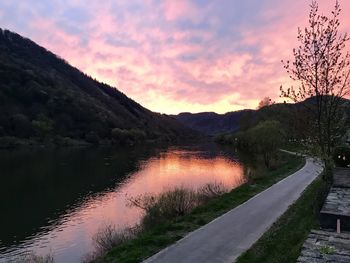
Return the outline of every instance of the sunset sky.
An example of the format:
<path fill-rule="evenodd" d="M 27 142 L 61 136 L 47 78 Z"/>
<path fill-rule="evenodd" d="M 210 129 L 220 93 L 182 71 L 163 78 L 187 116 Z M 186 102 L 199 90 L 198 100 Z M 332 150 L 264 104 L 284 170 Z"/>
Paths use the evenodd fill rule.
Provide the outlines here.
<path fill-rule="evenodd" d="M 287 86 L 291 83 L 281 64 L 281 59 L 291 59 L 292 49 L 296 44 L 297 27 L 306 25 L 310 1 L 298 0 L 212 0 L 123 0 L 116 1 L 102 0 L 0 0 L 0 27 L 8 29 L 29 38 L 65 59 L 74 66 L 97 79 L 114 86 L 144 106 L 154 111 L 165 113 L 212 111 L 222 113 L 247 108 L 256 108 L 260 100 L 267 95 L 278 101 L 280 84 Z M 342 0 L 341 31 L 350 33 L 350 1 Z M 334 4 L 332 0 L 319 0 L 321 13 L 329 14 Z"/>

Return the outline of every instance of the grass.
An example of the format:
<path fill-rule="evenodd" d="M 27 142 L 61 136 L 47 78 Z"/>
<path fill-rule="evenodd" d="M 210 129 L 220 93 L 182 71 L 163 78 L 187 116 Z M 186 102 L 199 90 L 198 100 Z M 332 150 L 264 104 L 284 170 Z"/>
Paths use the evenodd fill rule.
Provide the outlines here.
<path fill-rule="evenodd" d="M 301 248 L 311 229 L 315 229 L 319 228 L 319 222 L 318 218 L 320 209 L 328 191 L 328 184 L 319 176 L 304 192 L 297 202 L 290 207 L 280 218 L 248 251 L 238 258 L 237 263 L 261 263 L 265 262 L 274 263 L 295 263 L 300 253 Z"/>
<path fill-rule="evenodd" d="M 321 255 L 322 254 L 334 254 L 336 251 L 334 247 L 328 246 L 324 246 L 320 248 Z"/>
<path fill-rule="evenodd" d="M 196 208 L 189 214 L 155 226 L 151 229 L 144 232 L 134 239 L 110 250 L 100 262 L 139 262 L 151 256 L 167 246 L 175 242 L 183 237 L 190 232 L 209 222 L 235 207 L 241 204 L 285 177 L 297 170 L 304 165 L 305 161 L 299 157 L 286 154 L 282 154 L 282 163 L 279 167 L 272 171 L 266 171 L 265 175 L 254 181 L 254 184 L 245 184 L 219 197 L 215 198 L 204 205 Z"/>

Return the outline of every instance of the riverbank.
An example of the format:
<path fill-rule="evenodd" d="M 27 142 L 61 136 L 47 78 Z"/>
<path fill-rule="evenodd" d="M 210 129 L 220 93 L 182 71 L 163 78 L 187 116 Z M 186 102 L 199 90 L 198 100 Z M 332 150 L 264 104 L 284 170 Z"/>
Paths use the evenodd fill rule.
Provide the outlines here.
<path fill-rule="evenodd" d="M 186 144 L 202 143 L 207 141 L 209 137 L 203 136 L 197 135 L 191 135 L 184 138 L 171 137 L 147 138 L 142 138 L 131 140 L 132 139 L 122 141 L 118 141 L 111 139 L 88 140 L 79 138 L 74 138 L 59 136 L 60 135 L 52 136 L 48 136 L 44 138 L 37 137 L 27 138 L 21 138 L 13 136 L 0 136 L 0 150 L 8 150 L 28 148 L 46 148 L 50 149 L 57 148 L 85 147 L 130 147 L 142 145 L 167 144 L 169 145 Z"/>
<path fill-rule="evenodd" d="M 167 246 L 182 238 L 190 232 L 204 225 L 230 210 L 238 206 L 282 179 L 286 177 L 303 166 L 305 162 L 302 158 L 295 156 L 282 153 L 283 161 L 279 167 L 272 171 L 268 171 L 264 174 L 255 179 L 253 183 L 243 185 L 222 196 L 212 200 L 207 204 L 197 208 L 190 214 L 165 223 L 157 226 L 143 233 L 136 238 L 126 243 L 111 250 L 100 262 L 112 262 L 116 260 L 119 262 L 139 262 L 151 256 Z"/>

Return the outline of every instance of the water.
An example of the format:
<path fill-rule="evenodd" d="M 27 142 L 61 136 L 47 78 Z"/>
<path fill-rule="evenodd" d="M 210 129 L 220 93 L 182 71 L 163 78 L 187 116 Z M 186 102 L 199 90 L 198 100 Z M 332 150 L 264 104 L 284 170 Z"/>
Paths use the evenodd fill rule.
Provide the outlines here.
<path fill-rule="evenodd" d="M 52 254 L 56 262 L 81 262 L 83 256 L 92 250 L 92 237 L 100 227 L 111 223 L 120 228 L 135 225 L 141 219 L 142 211 L 127 205 L 129 198 L 148 193 L 156 194 L 176 186 L 182 186 L 196 189 L 210 182 L 219 182 L 230 188 L 236 187 L 244 181 L 243 166 L 233 154 L 211 145 L 202 146 L 157 148 L 143 147 L 128 149 L 69 149 L 50 151 L 0 151 L 0 262 L 8 262 L 30 252 L 40 255 Z"/>

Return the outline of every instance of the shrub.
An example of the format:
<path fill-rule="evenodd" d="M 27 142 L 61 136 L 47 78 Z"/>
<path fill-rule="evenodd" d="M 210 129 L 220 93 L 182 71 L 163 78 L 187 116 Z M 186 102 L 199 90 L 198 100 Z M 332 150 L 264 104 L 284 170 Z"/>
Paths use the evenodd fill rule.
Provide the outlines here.
<path fill-rule="evenodd" d="M 209 201 L 209 200 L 228 192 L 228 190 L 222 183 L 210 183 L 205 185 L 196 191 L 182 187 L 178 187 L 157 195 L 143 195 L 129 199 L 129 206 L 137 207 L 144 210 L 145 214 L 140 225 L 132 228 L 127 228 L 122 230 L 118 230 L 112 225 L 107 225 L 99 229 L 97 233 L 93 237 L 93 241 L 94 251 L 83 258 L 83 262 L 95 262 L 102 258 L 104 254 L 113 248 L 119 246 L 141 234 L 145 230 L 149 229 L 159 224 L 190 213 L 196 207 Z"/>
<path fill-rule="evenodd" d="M 152 225 L 161 223 L 169 219 L 175 218 L 187 214 L 193 210 L 198 204 L 198 199 L 195 191 L 186 189 L 182 187 L 178 188 L 175 188 L 166 192 L 162 193 L 158 196 L 144 195 L 129 199 L 130 205 L 143 209 L 145 211 L 145 215 L 142 220 L 142 225 L 146 228 L 151 227 Z"/>
<path fill-rule="evenodd" d="M 255 166 L 249 166 L 245 167 L 245 174 L 249 183 L 254 184 L 258 181 L 265 177 L 267 167 L 263 165 L 257 165 Z"/>
<path fill-rule="evenodd" d="M 129 205 L 143 209 L 145 211 L 145 215 L 142 220 L 143 227 L 148 228 L 152 226 L 190 213 L 196 207 L 207 202 L 211 199 L 219 196 L 228 191 L 223 184 L 215 183 L 211 183 L 205 185 L 197 191 L 180 187 L 176 187 L 157 196 L 147 195 L 142 195 L 135 198 L 129 198 Z"/>
<path fill-rule="evenodd" d="M 103 256 L 103 255 L 114 247 L 121 245 L 127 241 L 134 238 L 141 232 L 141 228 L 139 226 L 132 228 L 128 228 L 120 230 L 117 230 L 114 225 L 108 224 L 99 229 L 97 233 L 92 237 L 94 249 L 93 253 L 88 254 L 83 258 L 83 262 L 94 262 Z"/>
<path fill-rule="evenodd" d="M 209 183 L 200 188 L 197 192 L 198 197 L 200 201 L 200 203 L 205 203 L 209 201 L 209 200 L 220 196 L 229 191 L 230 190 L 221 183 L 214 182 L 216 183 Z"/>

